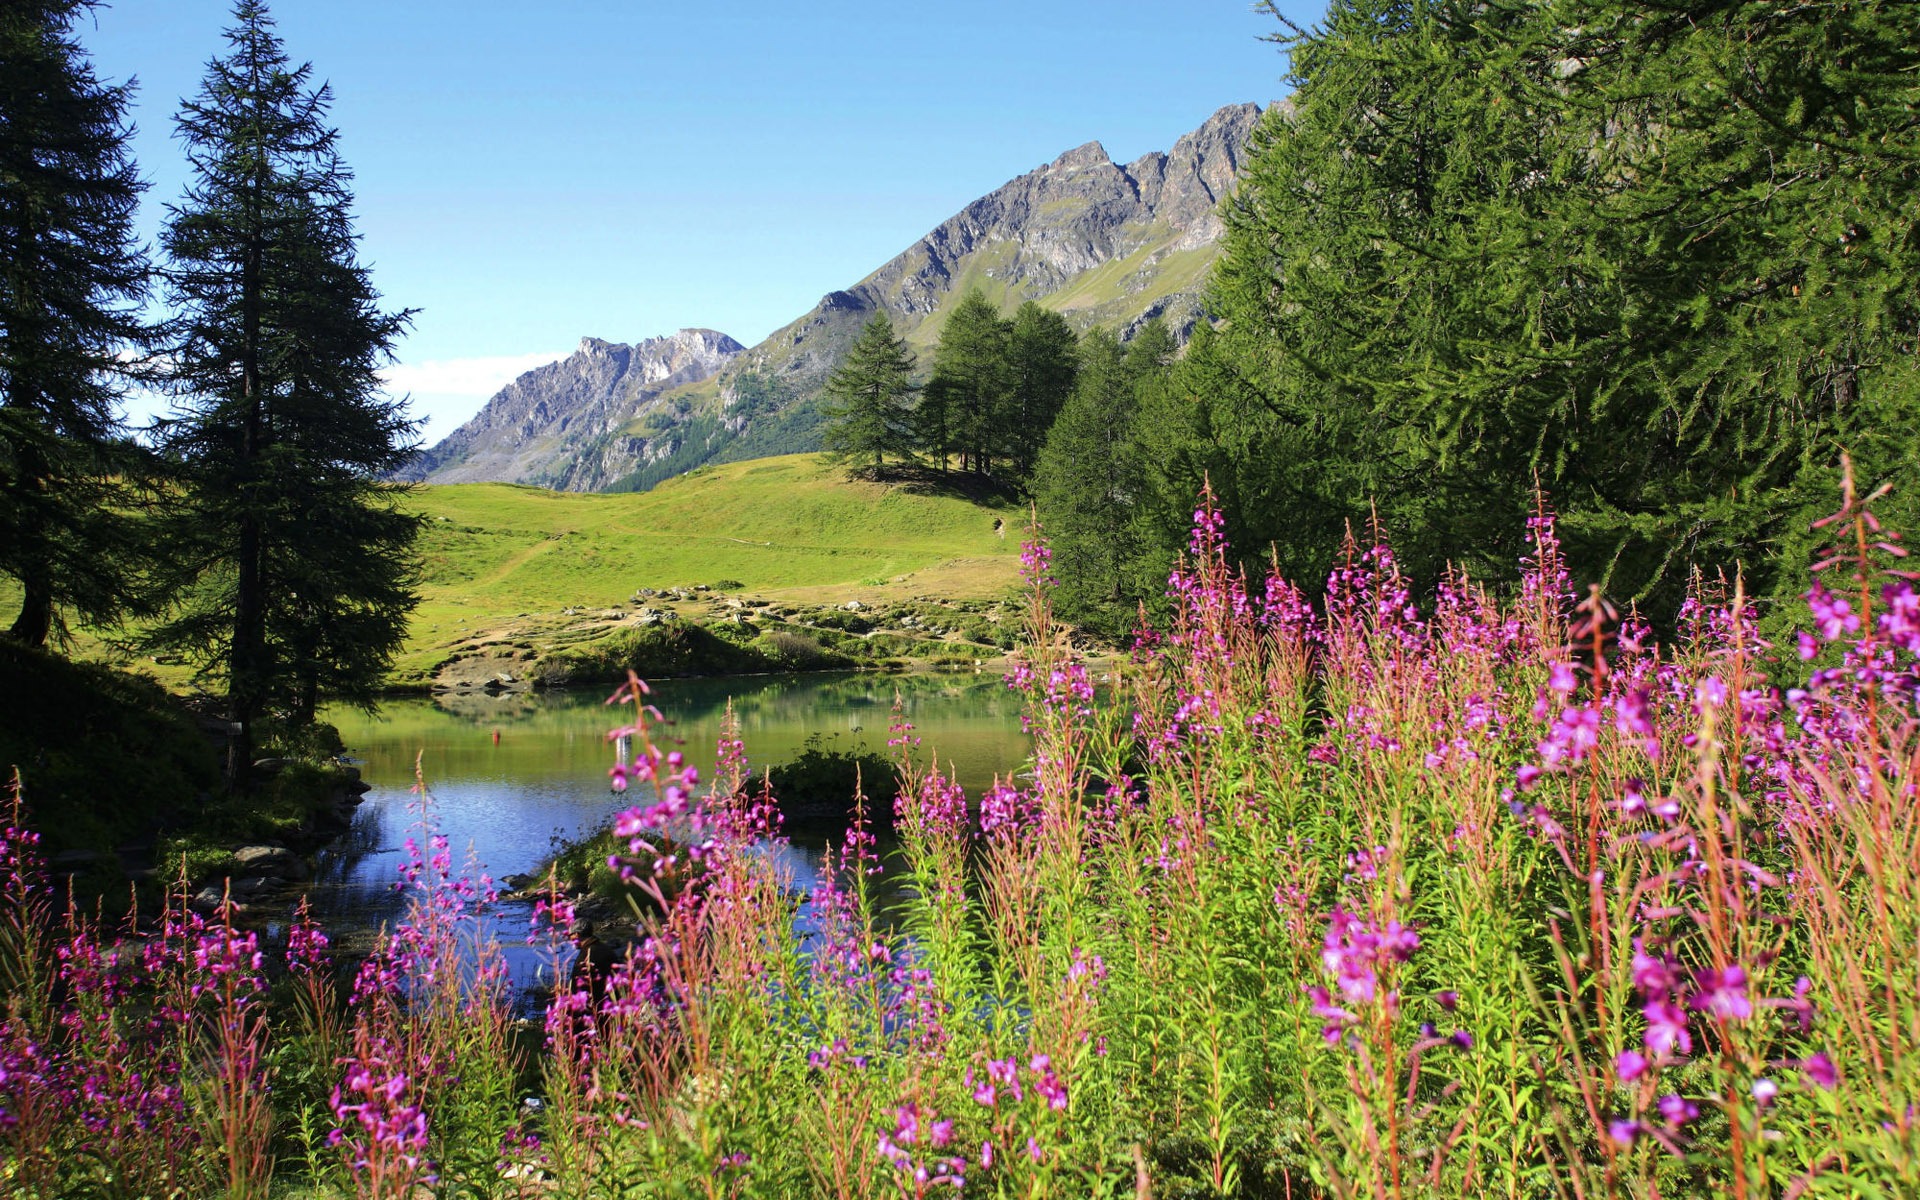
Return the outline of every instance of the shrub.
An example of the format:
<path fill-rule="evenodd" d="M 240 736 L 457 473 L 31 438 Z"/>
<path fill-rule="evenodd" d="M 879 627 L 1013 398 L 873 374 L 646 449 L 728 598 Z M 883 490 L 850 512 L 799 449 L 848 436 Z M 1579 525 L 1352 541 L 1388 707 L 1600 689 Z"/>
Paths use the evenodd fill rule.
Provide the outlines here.
<path fill-rule="evenodd" d="M 852 813 L 856 792 L 864 792 L 875 823 L 889 824 L 899 788 L 896 763 L 858 742 L 847 748 L 829 746 L 824 736 L 816 733 L 807 739 L 800 754 L 788 763 L 771 766 L 748 783 L 748 794 L 757 794 L 762 783 L 769 785 L 783 815 L 794 826 L 812 829 L 826 828 L 837 834 L 844 830 Z"/>

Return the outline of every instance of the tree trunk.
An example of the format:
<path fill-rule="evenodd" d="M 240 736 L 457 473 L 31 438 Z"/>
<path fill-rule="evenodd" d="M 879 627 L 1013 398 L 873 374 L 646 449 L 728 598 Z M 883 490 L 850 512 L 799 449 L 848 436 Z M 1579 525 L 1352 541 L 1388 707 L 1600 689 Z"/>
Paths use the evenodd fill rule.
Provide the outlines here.
<path fill-rule="evenodd" d="M 9 632 L 13 638 L 33 648 L 43 647 L 47 642 L 52 626 L 52 593 L 43 576 L 37 575 L 23 580 L 24 596 L 20 612 Z"/>
<path fill-rule="evenodd" d="M 265 598 L 262 577 L 263 534 L 259 517 L 249 505 L 239 521 L 236 562 L 235 625 L 229 671 L 229 706 L 237 731 L 228 748 L 227 775 L 229 788 L 237 794 L 249 793 L 254 752 L 254 724 L 262 709 Z M 245 409 L 241 451 L 241 486 L 253 486 L 253 475 L 264 447 L 264 418 L 259 358 L 262 250 L 258 240 L 246 250 L 242 284 L 243 328 L 241 386 Z"/>

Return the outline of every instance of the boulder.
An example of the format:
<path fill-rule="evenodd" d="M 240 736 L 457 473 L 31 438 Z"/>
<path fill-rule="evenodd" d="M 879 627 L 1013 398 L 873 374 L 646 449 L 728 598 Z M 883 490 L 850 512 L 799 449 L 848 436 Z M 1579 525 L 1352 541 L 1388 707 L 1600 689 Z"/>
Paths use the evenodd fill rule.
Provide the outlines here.
<path fill-rule="evenodd" d="M 257 844 L 239 847 L 232 852 L 233 859 L 242 871 L 259 874 L 278 874 L 280 868 L 294 860 L 296 856 L 285 847 L 272 844 Z"/>

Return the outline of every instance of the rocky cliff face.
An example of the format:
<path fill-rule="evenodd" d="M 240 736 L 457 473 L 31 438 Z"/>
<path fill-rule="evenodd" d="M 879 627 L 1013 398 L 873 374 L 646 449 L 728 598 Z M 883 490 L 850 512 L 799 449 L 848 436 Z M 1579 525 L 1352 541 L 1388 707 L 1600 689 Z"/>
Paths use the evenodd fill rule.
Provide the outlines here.
<path fill-rule="evenodd" d="M 1127 333 L 1152 316 L 1164 316 L 1183 337 L 1198 317 L 1198 300 L 1222 227 L 1218 211 L 1239 171 L 1244 147 L 1262 110 L 1244 103 L 1221 109 L 1166 153 L 1151 153 L 1125 165 L 1114 164 L 1098 141 L 1077 148 L 974 202 L 853 287 L 825 295 L 813 311 L 766 339 L 723 373 L 722 386 L 744 371 L 771 371 L 786 378 L 787 391 L 800 399 L 817 390 L 859 328 L 878 310 L 886 311 L 907 340 L 926 348 L 935 343 L 948 311 L 967 290 L 977 286 L 1009 310 L 1029 298 L 1059 310 L 1081 328 L 1101 324 Z"/>
<path fill-rule="evenodd" d="M 704 329 L 686 329 L 628 346 L 586 337 L 571 357 L 523 374 L 490 400 L 479 414 L 409 464 L 401 478 L 436 483 L 495 481 L 530 483 L 562 490 L 598 490 L 645 463 L 654 440 L 635 430 L 635 422 L 658 409 L 664 393 L 710 378 L 745 348 L 727 335 Z"/>
<path fill-rule="evenodd" d="M 691 330 L 625 347 L 588 338 L 571 358 L 526 374 L 495 397 L 477 417 L 417 459 L 404 477 L 432 482 L 511 481 L 575 490 L 644 486 L 707 462 L 817 449 L 820 424 L 816 403 L 825 382 L 872 313 L 883 310 L 925 358 L 961 296 L 976 286 L 1008 311 L 1029 299 L 1056 309 L 1082 330 L 1098 324 L 1128 336 L 1150 317 L 1163 316 L 1182 339 L 1199 318 L 1200 296 L 1223 229 L 1218 212 L 1239 171 L 1246 143 L 1262 111 L 1254 104 L 1224 107 L 1168 150 L 1116 165 L 1097 141 L 1077 148 L 972 203 L 859 283 L 826 295 L 811 311 L 748 351 L 711 330 Z"/>

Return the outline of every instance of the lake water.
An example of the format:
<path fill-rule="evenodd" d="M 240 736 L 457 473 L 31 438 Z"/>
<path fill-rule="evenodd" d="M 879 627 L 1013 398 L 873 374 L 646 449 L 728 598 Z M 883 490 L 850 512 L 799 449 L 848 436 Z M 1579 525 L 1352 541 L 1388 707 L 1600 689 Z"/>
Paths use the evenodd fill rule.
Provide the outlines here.
<path fill-rule="evenodd" d="M 347 710 L 328 712 L 370 787 L 349 835 L 324 853 L 312 899 L 329 926 L 369 928 L 398 918 L 401 900 L 391 889 L 418 818 L 412 807 L 416 764 L 431 797 L 435 820 L 459 857 L 467 854 L 494 879 L 535 871 L 559 841 L 593 832 L 632 802 L 611 793 L 607 773 L 614 752 L 604 733 L 628 717 L 603 704 L 605 692 L 468 694 L 388 700 L 375 718 Z M 723 713 L 731 700 L 751 767 L 790 762 L 816 734 L 827 748 L 885 751 L 895 694 L 922 743 L 918 756 L 935 756 L 975 798 L 996 776 L 1020 770 L 1029 746 L 1019 726 L 1020 702 L 994 675 L 884 675 L 786 676 L 666 681 L 656 685 L 650 700 L 667 719 L 661 743 L 680 749 L 710 780 Z M 801 843 L 780 849 L 797 887 L 810 885 L 822 847 Z M 506 906 L 499 935 L 522 982 L 527 965 L 513 949 L 526 915 Z"/>

